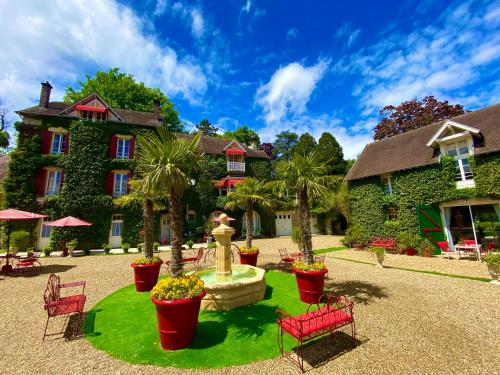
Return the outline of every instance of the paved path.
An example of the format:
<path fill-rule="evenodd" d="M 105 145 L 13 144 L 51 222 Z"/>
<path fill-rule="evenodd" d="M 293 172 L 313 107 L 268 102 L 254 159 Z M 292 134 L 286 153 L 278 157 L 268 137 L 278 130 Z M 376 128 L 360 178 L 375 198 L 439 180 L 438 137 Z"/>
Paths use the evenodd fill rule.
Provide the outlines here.
<path fill-rule="evenodd" d="M 326 260 L 330 277 L 328 284 L 333 291 L 349 295 L 356 300 L 355 311 L 359 344 L 355 349 L 349 347 L 347 336 L 339 334 L 311 346 L 307 353 L 308 360 L 318 366 L 310 373 L 327 374 L 489 374 L 500 373 L 499 349 L 500 325 L 500 287 L 481 282 L 422 274 L 392 269 L 379 269 L 373 266 L 334 259 L 339 253 L 329 253 Z M 129 365 L 94 349 L 84 338 L 71 341 L 60 339 L 41 340 L 46 317 L 42 307 L 42 296 L 48 273 L 57 272 L 64 281 L 87 279 L 88 308 L 113 291 L 132 282 L 132 270 L 129 265 L 136 255 L 124 255 L 42 259 L 43 274 L 35 277 L 0 277 L 0 367 L 5 374 L 157 374 L 189 374 L 195 371 Z M 216 371 L 203 371 L 204 374 L 297 374 L 298 370 L 285 359 L 275 359 L 248 365 Z M 258 245 L 263 251 L 260 265 L 269 266 L 277 262 L 277 252 L 270 249 L 280 245 L 280 240 L 261 240 Z M 327 236 L 315 238 L 315 243 L 325 247 L 322 241 L 335 246 L 336 238 Z"/>

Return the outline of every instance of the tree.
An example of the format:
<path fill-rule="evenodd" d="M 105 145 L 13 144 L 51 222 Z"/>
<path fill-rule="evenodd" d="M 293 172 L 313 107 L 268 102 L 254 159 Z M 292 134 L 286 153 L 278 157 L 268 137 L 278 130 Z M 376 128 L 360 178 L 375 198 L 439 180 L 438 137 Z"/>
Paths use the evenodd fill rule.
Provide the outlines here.
<path fill-rule="evenodd" d="M 317 145 L 316 141 L 312 135 L 306 132 L 306 133 L 301 134 L 295 147 L 293 151 L 295 153 L 301 155 L 306 155 L 312 152 L 313 152 Z"/>
<path fill-rule="evenodd" d="M 284 158 L 290 160 L 292 156 L 293 150 L 296 145 L 298 140 L 298 136 L 296 133 L 288 131 L 283 131 L 276 135 L 276 139 L 274 143 L 275 154 L 278 159 Z"/>
<path fill-rule="evenodd" d="M 144 234 L 144 251 L 145 257 L 153 257 L 153 250 L 154 236 L 153 232 L 154 222 L 154 212 L 155 208 L 159 210 L 164 208 L 161 203 L 161 199 L 163 195 L 160 186 L 144 185 L 142 180 L 129 180 L 130 189 L 130 193 L 120 197 L 113 201 L 119 206 L 139 206 L 143 208 Z M 152 188 L 147 191 L 146 188 Z"/>
<path fill-rule="evenodd" d="M 10 137 L 8 131 L 7 131 L 10 126 L 10 122 L 8 119 L 8 114 L 7 109 L 3 108 L 0 108 L 0 148 L 7 148 L 9 145 L 9 139 Z"/>
<path fill-rule="evenodd" d="M 328 174 L 335 175 L 344 175 L 346 168 L 346 160 L 345 162 L 342 148 L 336 139 L 332 134 L 328 132 L 323 132 L 318 142 L 318 146 L 316 148 L 320 161 L 327 162 Z"/>
<path fill-rule="evenodd" d="M 310 200 L 319 198 L 324 195 L 340 181 L 340 177 L 327 175 L 327 167 L 325 163 L 319 160 L 317 152 L 313 152 L 304 156 L 295 154 L 291 160 L 282 159 L 277 162 L 276 167 L 276 180 L 269 183 L 277 194 L 282 197 L 286 196 L 289 192 L 289 189 L 293 189 L 297 194 L 299 201 L 299 214 L 300 228 L 302 236 L 303 249 L 305 256 L 305 262 L 310 265 L 313 261 L 310 218 Z"/>
<path fill-rule="evenodd" d="M 259 150 L 264 151 L 268 157 L 272 159 L 273 160 L 276 158 L 274 146 L 272 143 L 263 143 L 259 146 Z"/>
<path fill-rule="evenodd" d="M 180 276 L 182 272 L 182 244 L 183 230 L 182 197 L 184 192 L 191 184 L 191 179 L 194 175 L 195 169 L 200 161 L 201 156 L 198 148 L 200 137 L 199 133 L 189 138 L 179 138 L 163 127 L 157 131 L 138 136 L 139 148 L 138 152 L 137 171 L 141 177 L 144 191 L 155 192 L 159 189 L 168 194 L 170 222 L 170 229 L 172 236 L 172 269 L 174 276 Z M 152 210 L 154 206 L 150 205 L 147 210 Z"/>
<path fill-rule="evenodd" d="M 217 133 L 219 129 L 210 123 L 208 119 L 202 119 L 196 126 L 196 130 L 202 134 L 202 135 L 209 136 L 215 136 L 219 135 Z"/>
<path fill-rule="evenodd" d="M 180 122 L 177 111 L 174 109 L 174 105 L 159 88 L 154 88 L 146 87 L 143 82 L 136 82 L 133 75 L 119 72 L 119 68 L 113 68 L 106 72 L 102 71 L 97 71 L 94 77 L 87 75 L 85 81 L 79 81 L 80 89 L 75 91 L 72 87 L 67 87 L 64 99 L 67 102 L 75 102 L 95 92 L 112 107 L 138 111 L 151 112 L 153 109 L 153 100 L 156 99 L 160 101 L 161 109 L 161 114 L 163 118 L 164 124 L 169 130 L 180 133 L 183 129 L 183 124 Z"/>
<path fill-rule="evenodd" d="M 426 126 L 436 122 L 460 115 L 466 112 L 461 104 L 451 105 L 446 101 L 439 101 L 433 96 L 426 96 L 421 102 L 416 99 L 404 102 L 398 106 L 389 105 L 384 107 L 379 111 L 380 119 L 379 123 L 374 127 L 374 140 L 380 140 Z"/>
<path fill-rule="evenodd" d="M 246 216 L 246 248 L 249 249 L 252 245 L 254 225 L 253 224 L 253 215 L 255 207 L 257 204 L 263 207 L 270 207 L 272 203 L 272 198 L 268 193 L 263 182 L 253 178 L 247 177 L 244 182 L 237 184 L 234 192 L 230 192 L 227 196 L 227 201 L 225 207 L 227 209 L 244 209 Z"/>
<path fill-rule="evenodd" d="M 254 141 L 257 143 L 257 147 L 260 143 L 260 137 L 255 131 L 251 129 L 246 126 L 238 127 L 235 131 L 225 131 L 223 135 L 224 138 L 237 140 L 239 143 L 248 145 L 249 147 Z"/>

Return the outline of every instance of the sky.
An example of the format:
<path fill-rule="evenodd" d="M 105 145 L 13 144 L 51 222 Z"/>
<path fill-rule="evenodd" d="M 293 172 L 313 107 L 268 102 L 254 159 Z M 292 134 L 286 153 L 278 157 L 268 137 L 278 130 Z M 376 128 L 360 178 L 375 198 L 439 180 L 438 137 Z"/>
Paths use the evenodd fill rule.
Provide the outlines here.
<path fill-rule="evenodd" d="M 209 1 L 153 0 L 138 1 L 128 0 L 15 0 L 0 0 L 0 106 L 12 111 L 37 105 L 41 81 L 49 80 L 53 86 L 52 100 L 61 100 L 67 86 L 78 87 L 77 81 L 100 70 L 117 67 L 153 87 L 159 87 L 174 103 L 188 130 L 205 117 L 222 131 L 246 125 L 257 131 L 264 142 L 272 142 L 276 134 L 284 130 L 310 133 L 318 139 L 322 132 L 329 131 L 338 139 L 347 158 L 355 158 L 373 137 L 373 128 L 379 120 L 378 111 L 384 106 L 430 95 L 464 105 L 466 109 L 473 110 L 500 102 L 500 0 L 443 1 L 429 0 L 377 1 L 213 0 Z"/>

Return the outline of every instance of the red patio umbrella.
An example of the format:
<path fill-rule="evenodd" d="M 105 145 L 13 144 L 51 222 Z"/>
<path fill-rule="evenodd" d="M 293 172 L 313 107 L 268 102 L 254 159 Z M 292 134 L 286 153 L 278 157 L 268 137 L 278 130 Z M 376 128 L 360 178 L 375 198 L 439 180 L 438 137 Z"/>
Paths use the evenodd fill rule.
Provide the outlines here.
<path fill-rule="evenodd" d="M 12 266 L 9 263 L 10 238 L 10 221 L 25 220 L 32 220 L 47 217 L 44 215 L 24 211 L 13 209 L 6 209 L 0 211 L 0 220 L 7 221 L 8 225 L 7 226 L 7 249 L 6 264 L 2 268 L 2 272 L 9 272 L 12 270 Z"/>
<path fill-rule="evenodd" d="M 86 226 L 90 226 L 94 224 L 71 216 L 69 216 L 55 221 L 51 223 L 47 224 L 48 226 L 59 227 L 69 227 Z"/>

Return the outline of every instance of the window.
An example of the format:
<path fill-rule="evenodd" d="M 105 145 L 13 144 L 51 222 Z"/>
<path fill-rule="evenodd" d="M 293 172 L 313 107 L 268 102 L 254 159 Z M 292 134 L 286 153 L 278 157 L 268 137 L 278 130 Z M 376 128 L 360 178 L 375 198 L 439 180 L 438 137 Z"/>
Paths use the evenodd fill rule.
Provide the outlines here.
<path fill-rule="evenodd" d="M 188 210 L 187 213 L 187 221 L 190 222 L 194 222 L 196 219 L 196 212 L 193 210 Z"/>
<path fill-rule="evenodd" d="M 51 153 L 54 154 L 59 154 L 63 152 L 64 144 L 64 135 L 61 133 L 53 133 L 52 140 Z"/>
<path fill-rule="evenodd" d="M 470 165 L 469 158 L 470 151 L 468 146 L 467 141 L 459 141 L 461 142 L 446 144 L 446 151 L 447 155 L 453 157 L 455 160 L 455 180 L 458 181 L 472 180 L 473 177 Z"/>
<path fill-rule="evenodd" d="M 46 219 L 48 218 L 44 219 L 43 220 L 41 232 L 41 238 L 50 238 L 51 226 L 48 225 L 50 221 L 50 219 Z"/>
<path fill-rule="evenodd" d="M 82 111 L 81 112 L 81 116 L 83 120 L 92 121 L 93 117 L 93 113 L 92 111 L 88 111 L 84 110 Z"/>
<path fill-rule="evenodd" d="M 392 185 L 391 176 L 384 176 L 386 177 L 382 177 L 382 181 L 384 189 L 384 193 L 387 195 L 391 195 L 392 193 Z"/>
<path fill-rule="evenodd" d="M 394 206 L 390 206 L 388 209 L 388 216 L 389 220 L 393 221 L 397 220 L 397 208 Z"/>
<path fill-rule="evenodd" d="M 118 197 L 127 194 L 127 190 L 128 174 L 126 173 L 115 173 L 114 176 L 114 181 L 113 196 Z"/>
<path fill-rule="evenodd" d="M 97 112 L 96 115 L 96 121 L 99 122 L 105 122 L 107 118 L 106 113 L 107 112 Z"/>
<path fill-rule="evenodd" d="M 123 216 L 121 215 L 114 215 L 113 214 L 112 219 L 111 236 L 116 237 L 121 237 L 122 233 L 123 223 Z"/>
<path fill-rule="evenodd" d="M 46 195 L 49 196 L 55 195 L 59 193 L 61 188 L 62 176 L 62 171 L 58 170 L 60 171 L 49 171 L 48 174 L 46 190 Z"/>
<path fill-rule="evenodd" d="M 120 139 L 120 137 L 117 141 L 117 158 L 120 159 L 129 159 L 130 147 L 130 140 L 128 139 Z"/>

